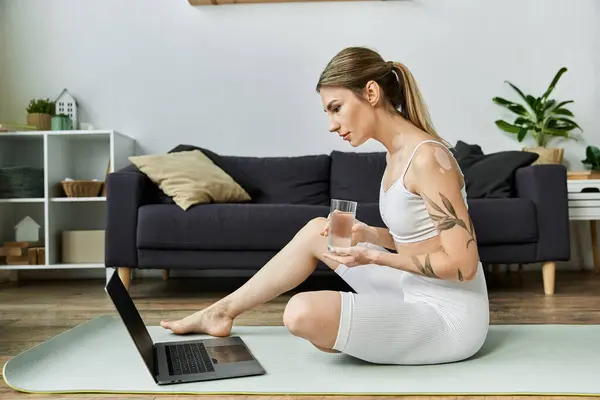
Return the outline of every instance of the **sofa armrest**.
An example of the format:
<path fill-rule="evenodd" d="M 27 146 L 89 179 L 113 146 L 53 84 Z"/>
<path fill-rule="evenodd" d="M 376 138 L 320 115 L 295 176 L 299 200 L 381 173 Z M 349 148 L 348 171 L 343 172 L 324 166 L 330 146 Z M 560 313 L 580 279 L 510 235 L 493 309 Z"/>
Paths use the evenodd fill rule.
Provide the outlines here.
<path fill-rule="evenodd" d="M 105 267 L 126 267 L 133 268 L 137 267 L 137 236 L 138 210 L 142 205 L 160 202 L 158 187 L 144 174 L 133 168 L 127 167 L 121 170 L 109 174 L 106 181 L 107 203 L 106 235 L 105 242 Z"/>
<path fill-rule="evenodd" d="M 541 262 L 552 261 L 567 261 L 570 257 L 570 232 L 568 202 L 567 175 L 565 166 L 558 164 L 540 164 L 519 168 L 516 172 L 515 181 L 517 197 L 530 199 L 535 205 L 537 223 L 538 227 L 537 260 Z"/>

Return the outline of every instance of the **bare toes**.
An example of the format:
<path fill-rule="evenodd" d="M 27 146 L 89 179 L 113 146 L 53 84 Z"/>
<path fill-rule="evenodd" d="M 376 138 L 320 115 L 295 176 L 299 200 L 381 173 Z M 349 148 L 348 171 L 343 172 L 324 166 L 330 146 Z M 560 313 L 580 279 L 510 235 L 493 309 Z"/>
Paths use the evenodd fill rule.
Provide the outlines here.
<path fill-rule="evenodd" d="M 165 321 L 161 321 L 160 325 L 164 328 L 173 331 L 173 333 L 177 333 L 180 327 L 180 322 L 178 321 L 171 321 L 167 322 Z"/>

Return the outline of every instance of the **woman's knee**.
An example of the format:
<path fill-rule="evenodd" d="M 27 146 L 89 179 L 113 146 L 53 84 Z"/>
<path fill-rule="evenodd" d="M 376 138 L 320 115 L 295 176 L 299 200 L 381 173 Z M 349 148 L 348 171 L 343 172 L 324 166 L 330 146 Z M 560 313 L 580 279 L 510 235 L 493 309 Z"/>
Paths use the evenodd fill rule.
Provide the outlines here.
<path fill-rule="evenodd" d="M 324 230 L 326 226 L 327 220 L 326 218 L 318 217 L 310 220 L 295 234 L 294 239 L 297 240 L 312 241 L 316 238 L 324 238 L 320 235 Z"/>
<path fill-rule="evenodd" d="M 285 308 L 283 316 L 283 323 L 293 335 L 307 339 L 316 346 L 322 348 L 332 348 L 335 342 L 338 333 L 341 308 L 341 301 L 338 292 L 332 291 L 325 291 L 321 292 L 305 292 L 294 295 L 289 301 Z"/>
<path fill-rule="evenodd" d="M 310 233 L 314 233 L 319 234 L 324 231 L 325 228 L 327 224 L 327 218 L 321 217 L 317 217 L 308 221 L 304 227 L 304 229 L 309 231 Z"/>
<path fill-rule="evenodd" d="M 300 293 L 291 297 L 284 310 L 283 317 L 283 323 L 292 334 L 296 336 L 306 337 L 309 333 L 310 328 L 313 324 L 310 321 L 314 319 L 314 315 L 311 311 L 312 306 L 310 296 L 306 293 Z"/>

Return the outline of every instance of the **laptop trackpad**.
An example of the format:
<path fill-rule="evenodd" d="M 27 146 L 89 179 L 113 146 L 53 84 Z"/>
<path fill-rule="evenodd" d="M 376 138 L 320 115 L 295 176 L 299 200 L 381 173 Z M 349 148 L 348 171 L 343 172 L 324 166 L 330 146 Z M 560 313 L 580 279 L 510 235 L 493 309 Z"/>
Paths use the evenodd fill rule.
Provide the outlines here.
<path fill-rule="evenodd" d="M 223 345 L 212 347 L 208 347 L 208 351 L 211 358 L 214 364 L 223 364 L 250 361 L 254 359 L 250 353 L 244 345 L 236 344 L 231 344 L 229 345 Z"/>

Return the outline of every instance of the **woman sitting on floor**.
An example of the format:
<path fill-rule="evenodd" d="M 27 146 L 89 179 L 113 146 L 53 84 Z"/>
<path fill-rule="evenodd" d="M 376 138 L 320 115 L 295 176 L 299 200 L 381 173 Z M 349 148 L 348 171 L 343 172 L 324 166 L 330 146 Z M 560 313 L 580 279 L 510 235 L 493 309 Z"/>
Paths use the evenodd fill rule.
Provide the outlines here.
<path fill-rule="evenodd" d="M 472 222 L 469 217 L 464 178 L 447 145 L 434 130 L 414 78 L 404 64 L 384 60 L 377 52 L 361 47 L 343 49 L 330 61 L 321 75 L 317 89 L 330 120 L 328 129 L 356 147 L 373 138 L 387 149 L 387 166 L 380 185 L 380 214 L 387 227 L 372 227 L 358 221 L 353 229 L 354 247 L 327 252 L 327 218 L 317 218 L 308 222 L 285 247 L 240 288 L 212 305 L 181 320 L 160 323 L 175 334 L 206 333 L 215 336 L 229 336 L 235 317 L 296 287 L 311 275 L 320 260 L 325 263 L 353 288 L 356 293 L 331 291 L 304 292 L 294 295 L 285 308 L 283 322 L 292 334 L 304 338 L 321 350 L 344 353 L 373 363 L 410 364 L 426 364 L 459 361 L 474 355 L 485 342 L 489 325 L 489 306 L 487 290 Z"/>

